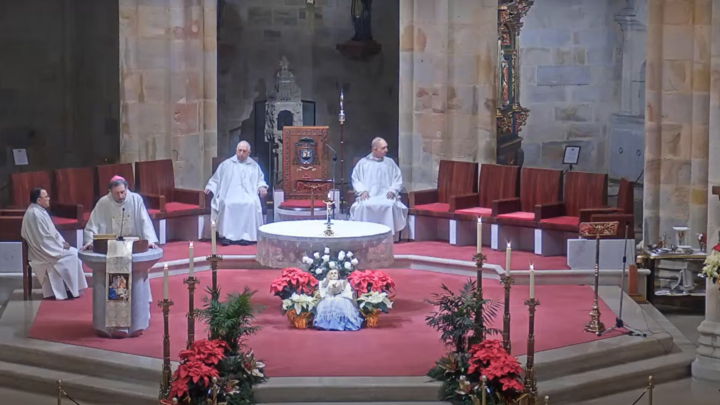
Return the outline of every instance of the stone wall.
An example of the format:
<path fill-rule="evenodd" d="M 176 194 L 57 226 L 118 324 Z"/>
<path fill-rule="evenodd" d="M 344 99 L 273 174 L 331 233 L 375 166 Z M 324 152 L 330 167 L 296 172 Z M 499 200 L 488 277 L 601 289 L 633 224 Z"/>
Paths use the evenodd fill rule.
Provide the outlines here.
<path fill-rule="evenodd" d="M 238 140 L 245 139 L 252 143 L 260 142 L 263 133 L 255 134 L 254 105 L 256 101 L 265 101 L 267 92 L 274 87 L 274 77 L 283 56 L 287 58 L 290 70 L 302 92 L 302 99 L 316 102 L 316 125 L 330 126 L 330 144 L 337 150 L 339 143 L 339 85 L 349 86 L 345 93 L 346 122 L 344 128 L 346 170 L 345 178 L 349 178 L 353 157 L 369 154 L 371 140 L 379 135 L 388 141 L 391 156 L 397 156 L 398 98 L 397 82 L 398 70 L 398 5 L 396 1 L 373 1 L 372 24 L 373 36 L 382 46 L 382 52 L 367 61 L 354 61 L 344 58 L 336 49 L 336 45 L 350 39 L 354 33 L 351 18 L 349 0 L 316 0 L 315 12 L 309 12 L 305 0 L 226 0 L 221 24 L 218 57 L 218 156 L 231 156 Z M 310 120 L 305 116 L 306 126 Z"/>
<path fill-rule="evenodd" d="M 64 167 L 79 167 L 117 160 L 119 152 L 118 146 L 118 19 L 117 0 L 34 0 L 25 2 L 5 1 L 0 4 L 0 115 L 0 188 L 4 188 L 0 204 L 9 203 L 8 187 L 9 174 L 21 169 L 14 166 L 11 149 L 24 147 L 28 152 L 30 165 L 22 168 L 23 171 L 40 170 Z"/>
<path fill-rule="evenodd" d="M 626 0 L 542 0 L 535 3 L 526 17 L 520 38 L 521 54 L 521 104 L 531 110 L 527 124 L 521 133 L 526 165 L 554 168 L 562 168 L 562 156 L 566 145 L 581 145 L 580 170 L 598 172 L 608 172 L 608 135 L 611 115 L 619 111 L 622 52 L 621 27 L 613 18 L 626 4 Z"/>

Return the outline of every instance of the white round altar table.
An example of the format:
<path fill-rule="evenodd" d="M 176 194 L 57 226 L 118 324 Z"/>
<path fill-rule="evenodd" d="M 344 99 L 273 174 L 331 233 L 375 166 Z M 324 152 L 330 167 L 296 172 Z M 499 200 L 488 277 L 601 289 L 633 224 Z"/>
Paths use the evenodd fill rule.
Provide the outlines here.
<path fill-rule="evenodd" d="M 391 229 L 385 225 L 365 222 L 361 222 L 337 220 L 332 221 L 333 236 L 325 236 L 326 220 L 305 220 L 296 221 L 278 222 L 261 226 L 258 231 L 257 251 L 256 260 L 262 265 L 275 268 L 292 267 L 301 267 L 303 255 L 311 256 L 314 252 L 322 253 L 325 247 L 329 247 L 334 255 L 341 251 L 352 251 L 359 261 L 358 268 L 362 269 L 387 267 L 393 263 L 393 237 Z"/>
<path fill-rule="evenodd" d="M 106 298 L 107 292 L 106 255 L 89 251 L 79 251 L 78 256 L 83 263 L 93 270 L 93 327 L 98 335 L 102 337 L 122 338 L 139 336 L 149 326 L 150 314 L 150 306 L 152 299 L 148 277 L 149 270 L 163 255 L 162 249 L 156 248 L 143 253 L 132 254 L 131 304 L 131 328 L 106 328 Z"/>

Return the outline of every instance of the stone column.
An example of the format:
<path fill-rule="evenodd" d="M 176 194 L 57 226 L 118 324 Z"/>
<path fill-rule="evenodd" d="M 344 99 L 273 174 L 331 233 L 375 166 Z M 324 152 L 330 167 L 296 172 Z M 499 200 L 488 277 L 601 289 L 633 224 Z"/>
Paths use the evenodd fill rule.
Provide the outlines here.
<path fill-rule="evenodd" d="M 399 137 L 399 163 L 403 172 L 405 187 L 411 190 L 436 188 L 438 162 L 444 159 L 495 163 L 496 152 L 496 92 L 498 44 L 497 39 L 497 0 L 400 0 Z"/>
<path fill-rule="evenodd" d="M 120 29 L 121 133 L 121 158 L 123 162 L 172 158 L 174 162 L 175 180 L 178 187 L 202 189 L 210 174 L 212 157 L 216 155 L 217 131 L 216 61 L 217 53 L 216 0 L 120 0 Z"/>
<path fill-rule="evenodd" d="M 625 9 L 622 13 L 615 16 L 615 20 L 619 23 L 623 33 L 622 62 L 621 97 L 621 103 L 620 114 L 631 116 L 642 116 L 644 107 L 642 104 L 642 97 L 637 96 L 644 94 L 644 78 L 642 72 L 642 66 L 645 59 L 646 37 L 646 26 L 640 21 L 636 17 L 634 9 Z"/>
<path fill-rule="evenodd" d="M 705 319 L 698 328 L 700 334 L 696 360 L 692 364 L 692 374 L 694 378 L 716 382 L 720 382 L 720 294 L 717 286 L 707 282 Z M 711 63 L 710 85 L 709 130 L 709 188 L 714 185 L 720 185 L 720 0 L 707 0 L 712 2 L 712 13 L 707 16 L 712 16 L 711 27 L 710 53 Z M 717 195 L 708 194 L 708 240 L 710 248 L 718 242 L 718 229 L 720 229 L 720 202 Z"/>
<path fill-rule="evenodd" d="M 689 226 L 692 234 L 706 231 L 707 215 L 708 108 L 709 102 L 709 52 L 711 5 L 710 0 L 649 0 L 648 10 L 646 85 L 644 199 L 644 240 L 646 244 L 656 243 L 663 234 L 667 234 L 668 238 L 674 238 L 673 226 Z"/>

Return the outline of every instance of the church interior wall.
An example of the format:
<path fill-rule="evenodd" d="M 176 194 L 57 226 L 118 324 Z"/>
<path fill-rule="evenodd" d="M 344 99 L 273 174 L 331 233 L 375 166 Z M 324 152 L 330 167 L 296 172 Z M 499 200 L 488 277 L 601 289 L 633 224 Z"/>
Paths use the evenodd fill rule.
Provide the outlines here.
<path fill-rule="evenodd" d="M 578 170 L 597 172 L 608 172 L 609 136 L 612 115 L 619 112 L 622 62 L 622 31 L 614 17 L 626 4 L 625 0 L 545 0 L 536 1 L 525 18 L 520 38 L 521 57 L 521 104 L 530 110 L 529 120 L 522 131 L 525 165 L 552 168 L 563 168 L 562 159 L 565 145 L 581 145 L 581 155 Z"/>
<path fill-rule="evenodd" d="M 118 159 L 119 153 L 118 101 L 119 97 L 118 62 L 118 13 L 117 0 L 34 0 L 30 1 L 4 1 L 0 3 L 0 120 L 0 186 L 3 190 L 0 205 L 8 202 L 9 174 L 16 171 L 43 170 L 64 167 L 81 167 Z M 24 148 L 28 150 L 29 165 L 21 168 L 14 165 L 12 151 L 16 148 Z"/>
<path fill-rule="evenodd" d="M 266 100 L 266 93 L 273 89 L 275 73 L 283 56 L 287 58 L 289 68 L 302 92 L 302 99 L 316 102 L 316 125 L 329 126 L 331 144 L 337 151 L 339 146 L 339 86 L 346 85 L 345 98 L 346 121 L 344 127 L 346 174 L 346 180 L 354 158 L 369 154 L 371 140 L 378 136 L 385 138 L 389 146 L 389 156 L 397 157 L 398 133 L 398 120 L 399 6 L 397 1 L 377 1 L 372 4 L 372 30 L 374 38 L 382 47 L 381 53 L 366 61 L 353 61 L 342 56 L 335 46 L 349 40 L 354 34 L 349 0 L 316 0 L 314 18 L 309 17 L 305 0 L 226 0 L 219 32 L 218 53 L 218 156 L 230 156 L 239 140 L 244 139 L 253 143 L 255 138 L 253 106 L 255 102 Z"/>

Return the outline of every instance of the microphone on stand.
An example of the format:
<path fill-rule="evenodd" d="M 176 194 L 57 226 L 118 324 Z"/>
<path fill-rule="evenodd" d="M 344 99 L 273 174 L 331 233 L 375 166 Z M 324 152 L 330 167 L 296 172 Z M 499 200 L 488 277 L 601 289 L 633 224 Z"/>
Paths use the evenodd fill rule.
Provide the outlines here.
<path fill-rule="evenodd" d="M 123 231 L 124 221 L 125 216 L 124 215 L 125 209 L 124 207 L 122 208 L 121 221 L 120 234 L 117 238 L 118 241 L 123 241 L 124 239 L 124 237 L 122 235 Z"/>

